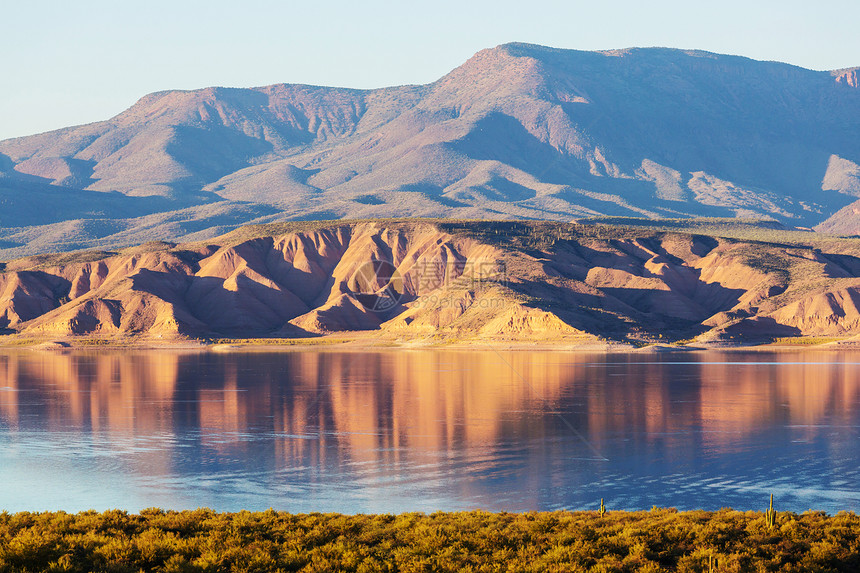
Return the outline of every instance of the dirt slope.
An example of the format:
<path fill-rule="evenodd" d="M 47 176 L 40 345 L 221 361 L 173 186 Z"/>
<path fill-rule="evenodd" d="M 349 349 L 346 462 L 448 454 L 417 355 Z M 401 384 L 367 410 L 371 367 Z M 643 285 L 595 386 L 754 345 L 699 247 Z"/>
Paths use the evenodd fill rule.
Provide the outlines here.
<path fill-rule="evenodd" d="M 0 330 L 42 337 L 138 335 L 152 337 L 298 337 L 364 330 L 386 338 L 406 340 L 486 340 L 583 341 L 603 337 L 621 340 L 751 341 L 786 336 L 842 336 L 860 333 L 860 242 L 805 233 L 781 233 L 779 242 L 599 225 L 536 223 L 462 223 L 405 220 L 292 224 L 244 228 L 208 242 L 183 244 L 152 243 L 116 252 L 33 257 L 4 263 L 0 278 Z"/>

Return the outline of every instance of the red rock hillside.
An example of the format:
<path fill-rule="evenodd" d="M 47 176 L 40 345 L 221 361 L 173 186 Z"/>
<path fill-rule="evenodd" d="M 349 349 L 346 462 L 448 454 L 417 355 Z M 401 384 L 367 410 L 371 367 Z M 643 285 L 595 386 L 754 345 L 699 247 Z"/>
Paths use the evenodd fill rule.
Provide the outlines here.
<path fill-rule="evenodd" d="M 860 242 L 807 233 L 751 227 L 742 232 L 717 232 L 705 229 L 678 231 L 605 225 L 508 222 L 458 223 L 408 220 L 282 224 L 244 228 L 207 242 L 182 244 L 153 243 L 109 253 L 89 252 L 22 259 L 0 264 L 0 328 L 8 334 L 42 337 L 139 335 L 149 337 L 302 337 L 349 331 L 365 331 L 397 340 L 491 340 L 588 341 L 600 337 L 641 340 L 743 341 L 788 336 L 848 336 L 860 332 Z"/>

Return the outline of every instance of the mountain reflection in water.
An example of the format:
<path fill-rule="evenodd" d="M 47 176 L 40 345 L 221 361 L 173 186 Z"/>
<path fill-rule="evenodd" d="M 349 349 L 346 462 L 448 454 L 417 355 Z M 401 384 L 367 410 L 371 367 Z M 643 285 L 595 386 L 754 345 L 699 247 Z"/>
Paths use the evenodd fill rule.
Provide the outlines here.
<path fill-rule="evenodd" d="M 781 509 L 859 510 L 860 506 L 860 356 L 835 353 L 578 354 L 555 352 L 468 352 L 446 351 L 195 353 L 132 351 L 55 353 L 15 352 L 0 355 L 0 509 L 15 510 L 164 507 L 177 509 L 207 506 L 219 510 L 276 508 L 291 511 L 393 512 L 466 509 L 511 510 L 594 508 L 602 496 L 610 509 L 639 509 L 652 507 L 762 509 L 772 491 Z"/>

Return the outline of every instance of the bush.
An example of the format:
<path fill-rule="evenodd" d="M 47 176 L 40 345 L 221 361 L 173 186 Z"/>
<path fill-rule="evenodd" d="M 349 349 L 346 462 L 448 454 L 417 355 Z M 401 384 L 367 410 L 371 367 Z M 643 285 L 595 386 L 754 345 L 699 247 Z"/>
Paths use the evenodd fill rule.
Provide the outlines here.
<path fill-rule="evenodd" d="M 206 509 L 179 512 L 148 509 L 137 515 L 116 511 L 72 515 L 61 512 L 0 514 L 0 572 L 57 571 L 577 571 L 860 571 L 860 518 L 851 512 L 828 516 L 820 512 L 780 514 L 775 528 L 768 527 L 762 513 L 726 510 L 683 512 L 655 508 L 648 512 L 609 512 L 601 518 L 596 512 L 495 513 L 475 512 L 388 515 L 290 514 L 272 511 L 260 512 L 217 513 Z"/>

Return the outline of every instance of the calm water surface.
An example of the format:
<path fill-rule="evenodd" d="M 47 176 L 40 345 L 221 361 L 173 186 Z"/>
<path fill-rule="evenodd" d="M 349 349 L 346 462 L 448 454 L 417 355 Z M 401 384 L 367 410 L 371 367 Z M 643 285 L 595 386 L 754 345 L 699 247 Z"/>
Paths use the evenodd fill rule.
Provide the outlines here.
<path fill-rule="evenodd" d="M 186 354 L 160 351 L 100 353 L 0 353 L 0 510 L 190 508 L 357 512 L 431 511 L 479 508 L 508 511 L 595 508 L 602 496 L 610 509 L 641 509 L 650 507 L 763 509 L 772 491 L 781 510 L 860 511 L 860 354 L 792 353 L 577 354 L 526 352 L 317 352 Z"/>

